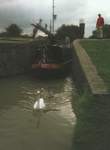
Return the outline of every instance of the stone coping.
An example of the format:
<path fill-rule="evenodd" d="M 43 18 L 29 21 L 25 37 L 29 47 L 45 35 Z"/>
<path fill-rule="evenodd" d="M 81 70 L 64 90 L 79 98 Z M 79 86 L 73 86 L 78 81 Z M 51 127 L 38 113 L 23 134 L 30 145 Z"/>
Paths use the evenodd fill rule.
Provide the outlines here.
<path fill-rule="evenodd" d="M 104 82 L 103 80 L 98 74 L 97 70 L 95 66 L 92 62 L 90 57 L 88 55 L 85 50 L 80 44 L 79 42 L 81 41 L 79 38 L 77 41 L 76 39 L 73 43 L 74 48 L 76 55 L 78 58 L 78 60 L 83 71 L 85 78 L 87 81 L 89 87 L 93 95 L 101 94 L 102 95 L 110 94 L 108 91 L 107 87 Z"/>

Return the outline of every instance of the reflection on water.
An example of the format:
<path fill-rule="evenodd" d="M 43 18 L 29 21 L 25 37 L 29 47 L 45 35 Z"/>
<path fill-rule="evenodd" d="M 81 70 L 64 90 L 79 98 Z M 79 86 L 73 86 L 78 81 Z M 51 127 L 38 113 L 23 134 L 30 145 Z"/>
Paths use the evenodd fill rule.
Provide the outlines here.
<path fill-rule="evenodd" d="M 47 80 L 40 81 L 42 80 L 33 79 L 27 76 L 20 77 L 3 79 L 0 80 L 0 150 L 6 150 L 8 147 L 8 150 L 37 150 L 71 150 L 72 140 L 73 126 L 75 123 L 75 116 L 72 110 L 71 104 L 72 92 L 73 91 L 71 79 L 70 78 L 62 79 Z M 39 99 L 39 95 L 36 91 L 41 90 L 42 87 L 43 89 L 40 96 L 44 99 L 47 108 L 43 111 L 39 111 L 33 112 L 33 106 L 35 101 Z"/>

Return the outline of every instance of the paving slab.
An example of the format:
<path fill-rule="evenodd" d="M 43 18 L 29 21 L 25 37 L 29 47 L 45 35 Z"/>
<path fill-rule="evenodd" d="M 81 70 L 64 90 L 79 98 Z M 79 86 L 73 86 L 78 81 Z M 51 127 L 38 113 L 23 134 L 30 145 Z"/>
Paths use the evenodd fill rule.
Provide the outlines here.
<path fill-rule="evenodd" d="M 85 78 L 87 81 L 89 87 L 93 95 L 95 95 L 99 94 L 104 95 L 109 94 L 107 87 L 103 80 L 99 75 L 97 70 L 95 66 L 92 62 L 91 59 L 86 52 L 84 48 L 80 45 L 80 41 L 81 41 L 79 38 L 77 41 L 76 39 L 73 43 L 74 50 L 76 55 L 77 58 L 78 56 L 78 60 L 81 67 L 83 71 Z"/>

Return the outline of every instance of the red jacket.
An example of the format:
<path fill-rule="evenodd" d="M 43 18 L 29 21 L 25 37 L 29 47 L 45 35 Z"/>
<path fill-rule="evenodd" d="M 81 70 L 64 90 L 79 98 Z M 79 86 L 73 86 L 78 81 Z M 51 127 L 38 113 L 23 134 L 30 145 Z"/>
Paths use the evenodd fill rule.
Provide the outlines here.
<path fill-rule="evenodd" d="M 104 25 L 104 18 L 103 17 L 99 17 L 97 20 L 96 26 L 99 27 L 103 27 Z"/>

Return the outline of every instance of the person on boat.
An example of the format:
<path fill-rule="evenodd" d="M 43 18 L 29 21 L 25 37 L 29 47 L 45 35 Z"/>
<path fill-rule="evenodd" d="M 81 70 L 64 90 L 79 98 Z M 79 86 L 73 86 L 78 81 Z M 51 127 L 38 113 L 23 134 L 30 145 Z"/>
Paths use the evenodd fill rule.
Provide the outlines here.
<path fill-rule="evenodd" d="M 33 29 L 33 33 L 32 37 L 34 40 L 36 35 L 38 31 L 38 30 L 35 26 Z"/>
<path fill-rule="evenodd" d="M 39 24 L 41 27 L 42 23 L 42 19 L 39 19 Z"/>
<path fill-rule="evenodd" d="M 98 17 L 96 22 L 97 34 L 97 38 L 103 38 L 103 32 L 104 22 L 104 18 L 100 15 L 102 14 L 98 14 Z"/>

